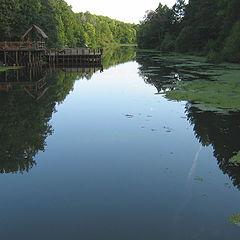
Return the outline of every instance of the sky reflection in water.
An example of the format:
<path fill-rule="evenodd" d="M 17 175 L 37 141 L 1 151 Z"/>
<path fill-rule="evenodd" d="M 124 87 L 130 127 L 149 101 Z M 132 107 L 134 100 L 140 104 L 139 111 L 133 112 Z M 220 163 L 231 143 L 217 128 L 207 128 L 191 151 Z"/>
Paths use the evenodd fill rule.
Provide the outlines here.
<path fill-rule="evenodd" d="M 232 214 L 239 212 L 239 190 L 234 186 L 229 177 L 220 170 L 211 145 L 207 147 L 200 141 L 196 129 L 201 123 L 199 115 L 184 102 L 170 102 L 161 95 L 156 95 L 157 89 L 143 80 L 138 73 L 139 63 L 132 61 L 108 69 L 103 72 L 98 71 L 89 80 L 76 76 L 79 80 L 73 81 L 74 86 L 63 102 L 59 94 L 51 92 L 40 102 L 42 111 L 50 106 L 49 113 L 44 115 L 44 123 L 38 126 L 51 126 L 52 132 L 47 135 L 42 134 L 45 152 L 39 151 L 33 159 L 37 164 L 27 172 L 15 174 L 2 174 L 0 184 L 2 190 L 0 226 L 2 238 L 6 240 L 16 239 L 22 236 L 26 239 L 85 239 L 89 240 L 108 239 L 136 239 L 140 240 L 171 239 L 237 239 L 240 229 L 227 222 Z M 24 133 L 19 133 L 23 137 Z"/>

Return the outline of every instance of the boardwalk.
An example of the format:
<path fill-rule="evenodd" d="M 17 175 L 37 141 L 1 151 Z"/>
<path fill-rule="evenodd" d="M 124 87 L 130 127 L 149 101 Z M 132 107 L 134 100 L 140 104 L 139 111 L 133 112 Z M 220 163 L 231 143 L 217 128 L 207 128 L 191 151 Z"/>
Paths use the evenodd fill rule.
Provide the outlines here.
<path fill-rule="evenodd" d="M 38 41 L 36 42 L 23 41 L 21 42 L 0 42 L 0 61 L 6 66 L 20 66 L 18 65 L 26 66 L 26 65 L 30 66 L 40 64 L 40 63 L 45 55 L 45 42 Z"/>
<path fill-rule="evenodd" d="M 92 65 L 99 64 L 101 63 L 102 49 L 79 48 L 78 48 L 69 48 L 59 51 L 50 51 L 46 53 L 46 59 L 50 64 L 63 65 L 72 65 L 87 64 Z"/>
<path fill-rule="evenodd" d="M 40 64 L 43 62 L 47 62 L 52 65 L 58 65 L 62 66 L 67 65 L 80 65 L 84 64 L 93 65 L 101 63 L 102 49 L 80 48 L 68 48 L 61 50 L 56 50 L 47 49 L 45 45 L 45 40 L 49 37 L 40 28 L 35 25 L 31 26 L 22 37 L 23 41 L 11 42 L 0 42 L 0 61 L 6 66 L 35 66 Z M 37 34 L 38 38 L 34 40 L 32 36 Z"/>

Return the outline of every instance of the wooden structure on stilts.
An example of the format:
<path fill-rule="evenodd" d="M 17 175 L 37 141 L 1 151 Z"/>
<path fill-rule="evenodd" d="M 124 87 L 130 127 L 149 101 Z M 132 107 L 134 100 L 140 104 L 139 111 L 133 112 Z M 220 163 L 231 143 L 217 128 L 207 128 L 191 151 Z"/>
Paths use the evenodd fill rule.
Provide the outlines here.
<path fill-rule="evenodd" d="M 83 66 L 83 65 L 87 66 L 91 66 L 101 65 L 101 57 L 103 52 L 102 48 L 97 49 L 85 48 L 67 48 L 60 51 L 47 51 L 45 60 L 49 62 L 51 64 L 59 66 L 76 66 L 78 65 Z"/>
<path fill-rule="evenodd" d="M 44 31 L 35 25 L 32 26 L 32 27 L 28 29 L 26 33 L 22 36 L 23 41 L 13 42 L 0 42 L 0 61 L 6 66 L 34 66 L 40 64 L 40 63 L 45 55 L 46 50 L 45 45 L 45 40 L 49 37 L 43 32 Z"/>
<path fill-rule="evenodd" d="M 68 48 L 61 50 L 48 50 L 45 46 L 45 41 L 48 37 L 41 28 L 33 24 L 26 32 L 22 37 L 23 41 L 13 42 L 0 42 L 0 61 L 6 66 L 35 66 L 39 64 L 43 61 L 47 62 L 51 65 L 63 66 L 68 65 L 68 66 L 85 65 L 93 66 L 101 64 L 101 57 L 103 52 L 102 48 L 97 49 L 85 48 Z"/>

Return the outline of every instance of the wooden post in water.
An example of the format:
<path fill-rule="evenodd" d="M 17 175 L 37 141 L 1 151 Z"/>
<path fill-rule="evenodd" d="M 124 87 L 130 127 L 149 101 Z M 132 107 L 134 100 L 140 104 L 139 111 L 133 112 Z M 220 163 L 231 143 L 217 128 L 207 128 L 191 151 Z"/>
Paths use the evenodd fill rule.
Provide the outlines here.
<path fill-rule="evenodd" d="M 18 66 L 18 51 L 16 51 L 15 56 L 16 59 L 15 60 L 16 65 Z"/>
<path fill-rule="evenodd" d="M 7 65 L 7 54 L 5 50 L 4 52 L 4 63 L 6 67 Z"/>

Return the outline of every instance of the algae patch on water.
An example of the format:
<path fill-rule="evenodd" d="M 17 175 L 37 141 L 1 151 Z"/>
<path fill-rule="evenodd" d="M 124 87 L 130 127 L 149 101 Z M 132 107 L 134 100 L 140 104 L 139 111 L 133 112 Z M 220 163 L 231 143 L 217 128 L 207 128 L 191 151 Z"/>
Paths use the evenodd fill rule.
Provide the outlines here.
<path fill-rule="evenodd" d="M 235 164 L 236 165 L 240 165 L 240 150 L 238 153 L 231 158 L 229 159 L 229 163 Z"/>
<path fill-rule="evenodd" d="M 221 113 L 225 113 L 233 111 L 240 111 L 240 69 L 224 69 L 222 70 L 218 70 L 212 71 L 211 77 L 211 81 L 202 79 L 198 79 L 190 81 L 185 81 L 179 82 L 174 85 L 174 90 L 166 92 L 166 98 L 173 100 L 182 101 L 182 100 L 191 102 L 194 105 L 200 109 L 206 111 L 213 111 Z"/>
<path fill-rule="evenodd" d="M 160 94 L 164 94 L 170 100 L 183 101 L 187 101 L 202 111 L 210 111 L 225 114 L 240 111 L 240 64 L 230 64 L 226 63 L 222 64 L 213 64 L 207 63 L 205 58 L 202 57 L 185 55 L 172 53 L 170 54 L 158 52 L 150 52 L 152 53 L 137 56 L 137 60 L 142 65 L 139 69 L 141 74 L 146 82 L 155 86 Z"/>
<path fill-rule="evenodd" d="M 205 180 L 201 177 L 195 177 L 194 180 L 196 181 L 203 182 Z"/>
<path fill-rule="evenodd" d="M 233 214 L 229 220 L 229 222 L 234 224 L 239 227 L 240 227 L 240 214 L 234 214 L 234 216 Z"/>

